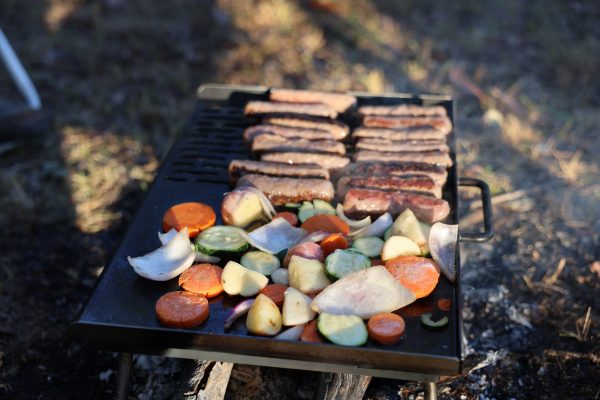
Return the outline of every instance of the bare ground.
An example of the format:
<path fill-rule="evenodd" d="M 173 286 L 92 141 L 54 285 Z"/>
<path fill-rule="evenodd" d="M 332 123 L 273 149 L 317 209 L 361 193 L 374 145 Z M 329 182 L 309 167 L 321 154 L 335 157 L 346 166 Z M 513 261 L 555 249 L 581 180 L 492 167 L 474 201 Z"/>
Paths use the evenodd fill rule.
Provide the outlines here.
<path fill-rule="evenodd" d="M 194 88 L 205 81 L 339 90 L 392 91 L 453 94 L 458 104 L 459 164 L 461 175 L 487 179 L 494 193 L 496 237 L 490 243 L 462 245 L 467 355 L 465 374 L 440 383 L 440 398 L 464 399 L 599 398 L 600 346 L 598 322 L 600 275 L 600 180 L 598 159 L 600 86 L 596 76 L 600 66 L 600 8 L 596 2 L 490 1 L 420 2 L 368 1 L 278 1 L 244 2 L 203 0 L 198 2 L 48 0 L 44 2 L 3 1 L 0 5 L 0 24 L 29 69 L 56 127 L 42 138 L 15 138 L 0 145 L 0 398 L 108 398 L 114 395 L 116 356 L 65 338 L 66 327 L 78 312 L 126 228 L 171 141 L 192 110 Z M 227 396 L 231 398 L 311 398 L 315 374 L 238 365 L 234 369 Z M 183 361 L 141 356 L 136 359 L 131 395 L 139 399 L 172 398 L 179 390 Z M 419 384 L 375 379 L 366 394 L 369 399 L 417 398 L 423 394 Z M 482 219 L 473 193 L 465 192 L 461 212 L 463 229 L 478 227 Z M 1 97 L 17 98 L 5 73 L 0 74 Z"/>

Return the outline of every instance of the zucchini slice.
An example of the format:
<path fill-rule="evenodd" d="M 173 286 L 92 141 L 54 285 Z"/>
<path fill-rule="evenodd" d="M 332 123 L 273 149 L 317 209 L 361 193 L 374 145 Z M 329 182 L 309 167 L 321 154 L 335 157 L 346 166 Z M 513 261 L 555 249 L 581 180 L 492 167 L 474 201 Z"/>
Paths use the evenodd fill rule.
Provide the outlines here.
<path fill-rule="evenodd" d="M 338 315 L 326 313 L 319 314 L 317 325 L 318 332 L 322 334 L 326 338 L 333 343 L 344 346 L 361 346 L 367 342 L 368 332 L 366 327 L 362 319 L 356 316 L 350 315 Z"/>
<path fill-rule="evenodd" d="M 258 250 L 259 251 L 251 251 L 246 253 L 241 257 L 240 264 L 245 267 L 249 269 L 260 273 L 267 276 L 271 275 L 272 272 L 280 267 L 280 261 L 275 255 Z"/>
<path fill-rule="evenodd" d="M 377 237 L 362 237 L 357 239 L 353 242 L 352 247 L 359 251 L 361 253 L 368 257 L 374 258 L 379 257 L 384 244 L 383 240 Z"/>
<path fill-rule="evenodd" d="M 356 271 L 365 269 L 371 266 L 371 262 L 370 259 L 359 251 L 348 249 L 344 250 L 338 249 L 331 254 L 326 258 L 325 269 L 326 275 L 332 280 L 336 280 Z"/>
<path fill-rule="evenodd" d="M 334 207 L 329 203 L 325 201 L 318 199 L 314 199 L 312 202 L 313 204 L 315 215 L 323 214 L 336 215 L 336 211 Z"/>
<path fill-rule="evenodd" d="M 445 316 L 437 321 L 433 321 L 432 318 L 432 314 L 430 313 L 426 313 L 421 315 L 420 319 L 422 324 L 429 328 L 434 329 L 440 329 L 444 327 L 448 324 L 449 321 L 447 316 Z"/>
<path fill-rule="evenodd" d="M 298 217 L 301 222 L 304 222 L 311 217 L 315 215 L 315 212 L 313 203 L 305 201 L 306 202 L 303 202 L 298 212 Z"/>
<path fill-rule="evenodd" d="M 233 253 L 239 253 L 249 249 L 249 244 L 240 233 L 241 229 L 233 226 L 214 226 L 202 231 L 195 239 L 196 250 L 204 254 L 211 255 L 218 252 Z"/>

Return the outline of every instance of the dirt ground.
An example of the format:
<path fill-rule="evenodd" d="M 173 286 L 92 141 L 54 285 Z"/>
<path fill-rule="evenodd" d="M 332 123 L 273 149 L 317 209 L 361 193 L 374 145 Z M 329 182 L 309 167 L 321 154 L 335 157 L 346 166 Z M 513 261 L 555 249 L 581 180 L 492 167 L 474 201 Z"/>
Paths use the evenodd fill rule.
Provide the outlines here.
<path fill-rule="evenodd" d="M 42 1 L 3 0 L 0 4 L 0 25 L 36 82 L 46 111 L 53 116 L 55 128 L 40 136 L 6 139 L 0 148 L 0 399 L 99 399 L 114 396 L 117 356 L 66 338 L 66 326 L 75 319 L 97 277 L 121 239 L 175 134 L 190 116 L 196 87 L 203 82 L 237 83 L 320 89 L 453 94 L 457 102 L 458 157 L 460 174 L 485 179 L 493 190 L 496 237 L 486 244 L 462 244 L 466 373 L 439 383 L 440 399 L 595 399 L 600 397 L 600 300 L 600 165 L 594 151 L 600 147 L 600 85 L 596 74 L 600 69 L 600 3 L 591 1 L 473 1 L 433 2 L 403 1 L 235 1 L 50 0 Z M 314 374 L 237 365 L 226 394 L 229 399 L 312 398 Z M 178 393 L 183 361 L 137 356 L 130 396 L 140 399 L 172 398 Z M 424 395 L 420 384 L 374 379 L 368 390 L 367 399 L 417 399 Z M 476 229 L 481 223 L 481 211 L 466 191 L 461 212 L 462 229 Z M 19 99 L 5 71 L 0 70 L 0 98 Z"/>

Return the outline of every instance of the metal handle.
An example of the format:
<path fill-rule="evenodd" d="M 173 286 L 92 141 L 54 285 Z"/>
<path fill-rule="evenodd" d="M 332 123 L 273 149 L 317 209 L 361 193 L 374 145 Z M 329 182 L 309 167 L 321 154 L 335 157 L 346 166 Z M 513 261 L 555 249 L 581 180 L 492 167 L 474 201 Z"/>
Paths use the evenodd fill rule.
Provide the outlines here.
<path fill-rule="evenodd" d="M 474 178 L 466 178 L 462 177 L 458 179 L 458 185 L 468 187 L 478 187 L 481 192 L 481 197 L 483 212 L 483 216 L 484 232 L 478 233 L 467 233 L 461 232 L 460 236 L 460 240 L 464 242 L 484 242 L 493 238 L 494 234 L 492 219 L 492 206 L 490 192 L 488 185 L 482 180 Z"/>

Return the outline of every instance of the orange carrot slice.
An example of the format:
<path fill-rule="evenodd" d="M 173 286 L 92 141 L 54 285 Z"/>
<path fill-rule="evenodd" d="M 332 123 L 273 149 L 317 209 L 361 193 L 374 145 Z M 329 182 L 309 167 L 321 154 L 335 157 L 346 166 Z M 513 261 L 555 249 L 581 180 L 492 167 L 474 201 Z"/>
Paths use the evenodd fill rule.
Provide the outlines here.
<path fill-rule="evenodd" d="M 396 280 L 414 293 L 417 299 L 428 296 L 435 288 L 439 279 L 440 270 L 433 260 L 427 258 L 415 256 L 401 256 L 390 260 L 385 263 L 385 267 Z"/>
<path fill-rule="evenodd" d="M 451 307 L 451 300 L 447 298 L 442 298 L 438 300 L 437 304 L 438 308 L 442 311 L 450 311 Z"/>
<path fill-rule="evenodd" d="M 399 341 L 404 333 L 405 329 L 405 323 L 402 317 L 393 313 L 379 313 L 370 318 L 367 325 L 367 329 L 370 337 L 381 344 L 386 345 L 390 345 Z"/>
<path fill-rule="evenodd" d="M 208 205 L 196 202 L 189 202 L 175 205 L 166 211 L 163 216 L 162 223 L 163 230 L 166 232 L 174 228 L 178 231 L 187 226 L 190 238 L 197 236 L 203 230 L 214 225 L 216 219 L 216 215 L 213 209 Z"/>
<path fill-rule="evenodd" d="M 198 264 L 192 266 L 182 273 L 179 278 L 179 286 L 188 291 L 204 295 L 208 298 L 214 297 L 220 294 L 224 290 L 221 281 L 221 277 L 223 269 L 216 265 L 210 264 Z"/>
<path fill-rule="evenodd" d="M 309 232 L 323 231 L 333 233 L 340 233 L 344 235 L 348 235 L 349 231 L 349 227 L 347 223 L 346 223 L 338 217 L 334 215 L 324 214 L 320 214 L 311 217 L 304 222 L 301 227 Z"/>
<path fill-rule="evenodd" d="M 166 326 L 177 328 L 192 328 L 199 325 L 207 319 L 209 315 L 209 306 L 208 301 L 205 296 L 195 293 L 183 291 L 174 291 L 166 294 L 159 298 L 155 306 L 155 312 L 160 323 Z"/>
<path fill-rule="evenodd" d="M 322 240 L 320 244 L 323 250 L 324 256 L 326 257 L 333 252 L 338 249 L 348 249 L 348 242 L 346 238 L 342 235 L 337 233 L 335 233 L 328 236 Z"/>

